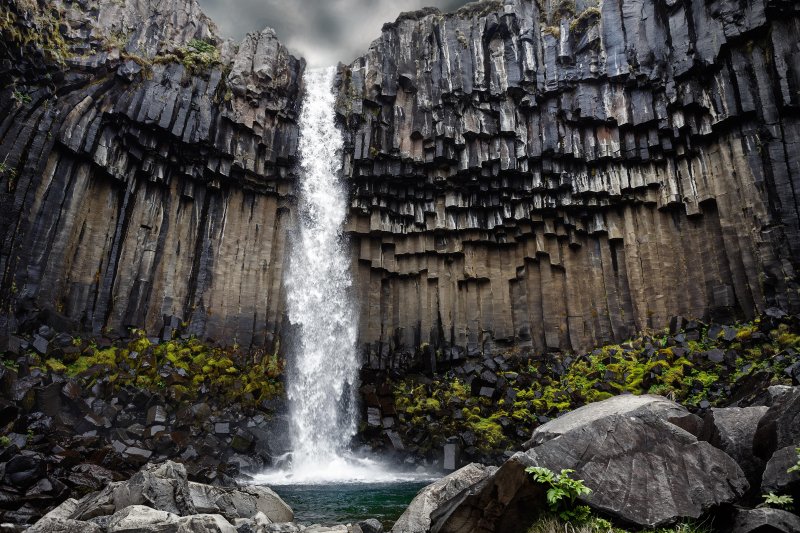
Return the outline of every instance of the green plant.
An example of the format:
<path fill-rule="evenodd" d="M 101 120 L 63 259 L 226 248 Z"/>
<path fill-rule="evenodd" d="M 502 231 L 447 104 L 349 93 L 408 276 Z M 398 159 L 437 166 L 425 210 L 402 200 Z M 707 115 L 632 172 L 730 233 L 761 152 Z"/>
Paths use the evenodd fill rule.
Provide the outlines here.
<path fill-rule="evenodd" d="M 800 447 L 797 447 L 796 449 L 797 457 L 798 455 L 796 464 L 791 467 L 787 470 L 787 473 L 800 472 Z"/>
<path fill-rule="evenodd" d="M 192 39 L 186 47 L 181 47 L 178 51 L 179 59 L 189 71 L 195 74 L 202 72 L 214 65 L 220 62 L 220 53 L 216 46 L 208 42 L 197 39 Z"/>
<path fill-rule="evenodd" d="M 32 99 L 30 95 L 21 91 L 17 89 L 14 89 L 11 98 L 16 102 L 17 106 L 28 104 L 32 102 Z"/>
<path fill-rule="evenodd" d="M 794 502 L 792 497 L 788 495 L 777 495 L 773 492 L 762 495 L 764 502 L 758 506 L 775 507 L 785 509 L 791 508 Z"/>
<path fill-rule="evenodd" d="M 549 486 L 546 494 L 549 510 L 563 520 L 570 522 L 574 521 L 580 523 L 587 521 L 590 517 L 591 511 L 587 505 L 575 505 L 576 500 L 579 496 L 591 494 L 591 489 L 585 486 L 582 480 L 573 479 L 569 476 L 575 470 L 564 469 L 558 474 L 544 467 L 527 467 L 526 472 L 532 475 L 535 481 Z"/>
<path fill-rule="evenodd" d="M 2 435 L 4 436 L 0 436 L 0 448 L 5 448 L 9 446 L 10 446 L 11 442 L 8 436 Z"/>

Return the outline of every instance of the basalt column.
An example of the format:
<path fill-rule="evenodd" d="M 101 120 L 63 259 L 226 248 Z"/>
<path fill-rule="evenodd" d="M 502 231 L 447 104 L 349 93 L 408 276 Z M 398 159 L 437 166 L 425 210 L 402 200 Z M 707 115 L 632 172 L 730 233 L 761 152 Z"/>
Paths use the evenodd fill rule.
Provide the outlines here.
<path fill-rule="evenodd" d="M 134 327 L 168 335 L 173 328 L 228 344 L 275 346 L 284 315 L 283 271 L 293 192 L 292 170 L 298 141 L 296 119 L 304 63 L 291 56 L 270 30 L 249 35 L 239 45 L 215 37 L 215 29 L 193 0 L 163 1 L 157 10 L 147 2 L 100 1 L 91 9 L 77 2 L 13 0 L 3 7 L 3 50 L 0 92 L 0 206 L 0 261 L 4 333 L 40 323 L 43 313 L 58 329 L 97 335 Z"/>
<path fill-rule="evenodd" d="M 800 185 L 800 49 L 800 10 L 796 3 L 768 0 L 750 2 L 633 0 L 623 2 L 512 0 L 474 4 L 446 16 L 433 9 L 407 14 L 387 26 L 365 56 L 340 69 L 339 112 L 348 129 L 345 169 L 352 181 L 350 230 L 361 302 L 360 340 L 368 365 L 377 368 L 439 361 L 511 348 L 522 350 L 576 350 L 625 337 L 640 329 L 665 327 L 671 316 L 748 318 L 772 305 L 797 310 L 795 270 L 800 254 L 797 189 Z"/>

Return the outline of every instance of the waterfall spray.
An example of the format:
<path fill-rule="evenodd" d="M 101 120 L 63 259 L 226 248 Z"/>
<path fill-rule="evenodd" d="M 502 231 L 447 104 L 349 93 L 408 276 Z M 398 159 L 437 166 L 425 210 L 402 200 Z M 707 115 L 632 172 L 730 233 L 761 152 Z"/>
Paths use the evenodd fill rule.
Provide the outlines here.
<path fill-rule="evenodd" d="M 342 456 L 356 430 L 355 393 L 359 364 L 355 348 L 357 320 L 351 293 L 350 258 L 342 233 L 348 205 L 346 189 L 340 182 L 343 139 L 335 123 L 333 84 L 335 68 L 308 70 L 304 77 L 306 92 L 300 119 L 300 173 L 298 207 L 299 228 L 292 242 L 289 271 L 286 279 L 288 316 L 298 333 L 288 380 L 288 395 L 292 420 L 293 470 L 295 476 L 318 474 Z"/>

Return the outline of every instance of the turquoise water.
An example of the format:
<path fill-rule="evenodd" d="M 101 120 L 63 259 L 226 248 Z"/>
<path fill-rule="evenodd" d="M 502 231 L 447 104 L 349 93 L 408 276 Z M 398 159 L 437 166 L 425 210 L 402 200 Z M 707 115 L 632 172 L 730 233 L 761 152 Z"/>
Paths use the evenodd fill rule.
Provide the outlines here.
<path fill-rule="evenodd" d="M 369 518 L 375 518 L 382 522 L 387 531 L 405 509 L 420 489 L 431 482 L 410 481 L 410 482 L 321 484 L 313 485 L 295 485 L 271 486 L 294 510 L 296 521 L 305 524 L 319 523 L 323 524 L 346 523 L 353 523 Z"/>

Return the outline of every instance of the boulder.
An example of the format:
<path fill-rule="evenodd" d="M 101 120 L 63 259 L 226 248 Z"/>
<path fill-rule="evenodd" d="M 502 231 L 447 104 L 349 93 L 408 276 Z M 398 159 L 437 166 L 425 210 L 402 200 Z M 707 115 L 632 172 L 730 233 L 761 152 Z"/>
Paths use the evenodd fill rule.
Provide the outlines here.
<path fill-rule="evenodd" d="M 159 464 L 148 464 L 138 472 L 129 480 L 118 485 L 115 489 L 112 497 L 116 511 L 134 505 L 145 505 L 151 508 L 172 513 L 181 516 L 186 516 L 196 513 L 189 490 L 187 475 L 184 465 L 170 461 Z"/>
<path fill-rule="evenodd" d="M 777 450 L 791 445 L 800 443 L 800 387 L 794 387 L 790 390 L 782 389 L 779 394 L 775 395 L 772 404 L 759 422 L 754 438 L 753 447 L 757 456 L 766 461 L 770 459 Z"/>
<path fill-rule="evenodd" d="M 706 433 L 702 438 L 723 451 L 737 462 L 744 472 L 753 491 L 757 491 L 761 483 L 761 478 L 765 465 L 765 461 L 754 455 L 753 444 L 753 439 L 760 420 L 769 409 L 765 406 L 739 408 L 735 407 L 727 408 L 712 408 L 705 415 L 705 427 Z"/>
<path fill-rule="evenodd" d="M 97 525 L 91 522 L 85 522 L 64 518 L 51 517 L 45 516 L 34 525 L 26 530 L 27 533 L 104 533 L 103 529 Z"/>
<path fill-rule="evenodd" d="M 432 521 L 432 514 L 452 499 L 457 497 L 465 490 L 488 478 L 496 471 L 496 467 L 485 466 L 477 463 L 471 463 L 447 476 L 423 488 L 412 501 L 409 506 L 392 527 L 392 533 L 424 533 L 430 530 Z"/>
<path fill-rule="evenodd" d="M 360 522 L 356 525 L 361 531 L 361 533 L 383 533 L 383 525 L 376 519 L 372 518 Z"/>
<path fill-rule="evenodd" d="M 524 533 L 529 529 L 530 525 L 546 508 L 546 490 L 542 485 L 535 483 L 525 468 L 534 464 L 525 453 L 517 453 L 491 475 L 467 488 L 437 507 L 431 514 L 431 531 L 442 533 Z"/>
<path fill-rule="evenodd" d="M 233 520 L 237 518 L 253 518 L 258 512 L 263 513 L 271 522 L 290 522 L 294 519 L 293 511 L 275 492 L 265 486 L 249 486 L 239 489 L 224 488 L 190 482 L 189 490 L 192 503 L 197 512 L 221 514 L 229 520 Z"/>
<path fill-rule="evenodd" d="M 180 518 L 177 533 L 237 533 L 237 529 L 222 516 L 218 514 L 200 514 L 182 518 Z"/>
<path fill-rule="evenodd" d="M 743 471 L 730 456 L 670 421 L 684 419 L 688 414 L 685 408 L 660 396 L 648 395 L 641 396 L 623 395 L 582 407 L 536 429 L 530 442 L 534 447 L 527 452 L 529 462 L 552 470 L 575 469 L 574 477 L 582 480 L 594 491 L 581 499 L 603 513 L 642 527 L 656 527 L 672 523 L 683 518 L 698 518 L 713 507 L 737 501 L 749 487 Z"/>
<path fill-rule="evenodd" d="M 760 508 L 756 509 L 738 510 L 731 533 L 764 533 L 768 532 L 781 533 L 797 533 L 800 529 L 800 517 L 789 512 L 783 510 L 771 508 Z"/>
<path fill-rule="evenodd" d="M 796 501 L 800 501 L 800 472 L 796 471 L 792 472 L 787 471 L 798 462 L 798 447 L 800 447 L 800 443 L 796 445 L 787 446 L 776 451 L 767 463 L 763 475 L 761 482 L 761 492 L 764 494 L 772 492 L 779 494 L 788 494 L 793 496 Z"/>
<path fill-rule="evenodd" d="M 155 509 L 142 505 L 131 505 L 114 513 L 107 525 L 107 529 L 108 533 L 175 533 L 178 531 L 179 517 L 172 513 L 165 511 Z"/>

